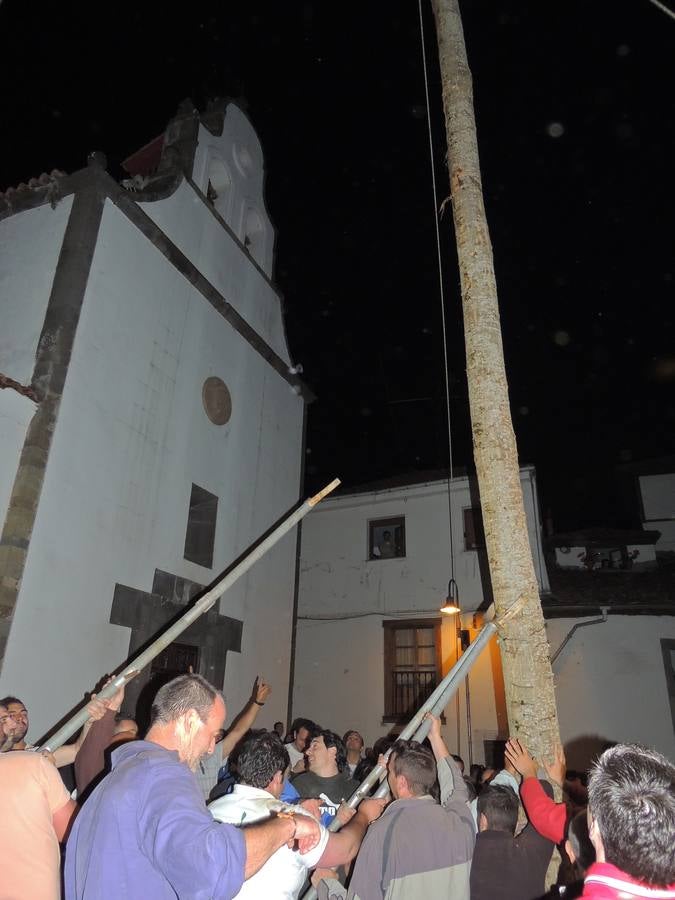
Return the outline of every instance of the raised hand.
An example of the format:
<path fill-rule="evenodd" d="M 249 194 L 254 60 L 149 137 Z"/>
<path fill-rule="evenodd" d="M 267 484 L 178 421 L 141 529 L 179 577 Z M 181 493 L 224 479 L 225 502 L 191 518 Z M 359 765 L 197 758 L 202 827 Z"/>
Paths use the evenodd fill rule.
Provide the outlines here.
<path fill-rule="evenodd" d="M 530 777 L 537 777 L 537 765 L 534 759 L 530 755 L 526 748 L 522 745 L 518 739 L 513 738 L 508 741 L 505 746 L 505 758 L 513 767 L 518 772 L 525 778 Z"/>
<path fill-rule="evenodd" d="M 441 722 L 440 717 L 434 716 L 432 712 L 429 711 L 424 714 L 424 720 L 430 722 L 430 729 L 429 733 L 430 741 L 432 737 L 441 737 Z"/>
<path fill-rule="evenodd" d="M 259 704 L 265 702 L 272 690 L 271 686 L 260 676 L 257 676 L 254 683 L 253 690 L 253 699 Z"/>
<path fill-rule="evenodd" d="M 553 761 L 549 763 L 544 762 L 543 765 L 547 774 L 552 781 L 562 787 L 566 772 L 566 760 L 563 748 L 559 743 L 555 748 Z"/>

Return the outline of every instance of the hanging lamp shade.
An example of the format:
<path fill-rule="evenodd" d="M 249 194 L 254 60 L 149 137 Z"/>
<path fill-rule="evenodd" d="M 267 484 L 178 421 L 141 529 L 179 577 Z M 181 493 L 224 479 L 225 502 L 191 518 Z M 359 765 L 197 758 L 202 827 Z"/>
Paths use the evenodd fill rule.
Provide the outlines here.
<path fill-rule="evenodd" d="M 459 614 L 461 610 L 459 603 L 458 587 L 457 584 L 453 578 L 451 578 L 448 585 L 448 593 L 444 604 L 440 609 L 441 614 L 452 615 Z"/>

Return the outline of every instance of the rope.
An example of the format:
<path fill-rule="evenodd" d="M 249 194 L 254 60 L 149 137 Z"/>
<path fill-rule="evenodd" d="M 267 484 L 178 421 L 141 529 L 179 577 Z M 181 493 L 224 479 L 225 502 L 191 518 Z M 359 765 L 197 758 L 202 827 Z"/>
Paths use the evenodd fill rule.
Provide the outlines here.
<path fill-rule="evenodd" d="M 658 0 L 649 0 L 651 3 L 663 12 L 670 17 L 675 20 L 675 12 L 670 9 Z"/>
<path fill-rule="evenodd" d="M 436 236 L 437 258 L 442 324 L 443 350 L 445 369 L 445 386 L 449 463 L 448 486 L 448 505 L 450 544 L 450 571 L 451 579 L 450 584 L 456 590 L 454 563 L 454 544 L 452 519 L 451 483 L 453 479 L 453 461 L 449 381 L 446 318 L 439 222 L 439 212 L 436 179 L 434 161 L 434 154 L 430 107 L 429 89 L 422 5 L 422 0 L 418 1 L 422 58 L 427 116 L 430 161 L 433 195 L 435 232 Z"/>

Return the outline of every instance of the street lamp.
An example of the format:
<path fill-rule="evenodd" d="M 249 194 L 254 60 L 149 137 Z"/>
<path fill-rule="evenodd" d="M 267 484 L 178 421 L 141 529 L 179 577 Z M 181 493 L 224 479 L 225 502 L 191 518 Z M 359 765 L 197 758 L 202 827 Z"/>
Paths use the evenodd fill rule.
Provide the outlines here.
<path fill-rule="evenodd" d="M 448 593 L 444 605 L 440 608 L 440 612 L 446 615 L 455 615 L 460 613 L 461 609 L 459 605 L 458 587 L 454 578 L 451 578 L 448 585 Z"/>

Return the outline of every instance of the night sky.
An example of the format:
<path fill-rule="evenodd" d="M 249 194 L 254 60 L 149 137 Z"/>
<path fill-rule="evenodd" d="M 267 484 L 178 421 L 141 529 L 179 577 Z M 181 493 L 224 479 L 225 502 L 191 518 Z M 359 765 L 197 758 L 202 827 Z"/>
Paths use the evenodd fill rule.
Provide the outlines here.
<path fill-rule="evenodd" d="M 93 149 L 107 153 L 110 173 L 121 178 L 120 161 L 162 131 L 184 97 L 202 109 L 210 96 L 232 97 L 245 106 L 262 140 L 267 166 L 267 203 L 277 234 L 276 280 L 283 294 L 291 354 L 319 399 L 310 407 L 306 465 L 308 490 L 339 474 L 348 485 L 448 465 L 440 307 L 424 88 L 417 3 L 253 3 L 191 2 L 177 15 L 164 2 L 106 9 L 107 21 L 100 21 L 97 6 L 76 2 L 46 9 L 20 0 L 5 0 L 0 7 L 3 140 L 0 189 L 56 168 L 75 172 Z M 675 22 L 646 0 L 549 3 L 538 0 L 466 0 L 461 4 L 473 78 L 484 189 L 494 251 L 513 416 L 522 462 L 537 465 L 543 508 L 551 510 L 556 528 L 626 524 L 615 493 L 615 465 L 675 452 L 675 287 L 673 161 L 675 157 Z M 441 221 L 455 467 L 472 465 L 460 298 L 450 211 Z M 440 201 L 446 196 L 445 142 L 432 15 L 424 2 L 436 168 Z"/>

